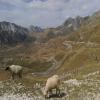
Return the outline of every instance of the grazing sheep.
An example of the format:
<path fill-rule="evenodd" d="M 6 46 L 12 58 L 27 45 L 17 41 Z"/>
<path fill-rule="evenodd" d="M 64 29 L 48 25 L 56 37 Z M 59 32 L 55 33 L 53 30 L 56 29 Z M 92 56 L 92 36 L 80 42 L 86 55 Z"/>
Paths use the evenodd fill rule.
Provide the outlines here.
<path fill-rule="evenodd" d="M 52 93 L 52 89 L 56 89 L 56 95 L 60 95 L 60 88 L 59 90 L 60 79 L 58 75 L 53 75 L 53 76 L 47 79 L 46 85 L 44 91 L 44 96 L 47 97 L 49 92 Z"/>
<path fill-rule="evenodd" d="M 14 76 L 17 75 L 20 77 L 18 78 L 22 78 L 22 70 L 23 70 L 22 66 L 16 65 L 12 65 L 8 67 L 7 66 L 5 70 L 9 70 L 11 72 L 12 76 L 13 80 L 14 78 Z"/>

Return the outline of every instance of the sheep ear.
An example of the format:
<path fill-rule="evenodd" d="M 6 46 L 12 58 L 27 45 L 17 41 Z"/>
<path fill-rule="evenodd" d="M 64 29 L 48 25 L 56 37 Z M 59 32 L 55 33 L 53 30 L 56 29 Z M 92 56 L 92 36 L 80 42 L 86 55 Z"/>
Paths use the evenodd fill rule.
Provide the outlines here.
<path fill-rule="evenodd" d="M 9 67 L 6 67 L 5 70 L 9 70 Z"/>

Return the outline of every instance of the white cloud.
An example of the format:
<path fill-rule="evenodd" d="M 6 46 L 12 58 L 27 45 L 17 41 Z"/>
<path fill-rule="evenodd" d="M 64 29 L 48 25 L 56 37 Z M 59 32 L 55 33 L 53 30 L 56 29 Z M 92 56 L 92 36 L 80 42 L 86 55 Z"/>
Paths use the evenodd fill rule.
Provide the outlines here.
<path fill-rule="evenodd" d="M 5 3 L 8 3 L 14 6 L 15 7 L 11 10 L 0 10 L 0 17 L 1 15 L 0 21 L 5 20 L 14 22 L 18 24 L 20 24 L 26 26 L 31 25 L 29 24 L 38 25 L 43 27 L 52 26 L 56 26 L 61 24 L 65 21 L 67 17 L 71 16 L 72 17 L 79 15 L 80 15 L 84 16 L 92 13 L 100 9 L 99 3 L 100 5 L 100 0 L 44 0 L 46 1 L 40 0 L 12 0 L 0 0 L 1 1 Z"/>

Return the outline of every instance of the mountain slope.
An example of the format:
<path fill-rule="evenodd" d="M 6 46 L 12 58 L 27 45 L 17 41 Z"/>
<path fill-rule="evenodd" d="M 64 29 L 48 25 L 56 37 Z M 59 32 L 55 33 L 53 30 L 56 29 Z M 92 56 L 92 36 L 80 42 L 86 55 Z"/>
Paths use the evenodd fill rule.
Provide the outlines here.
<path fill-rule="evenodd" d="M 82 25 L 88 23 L 90 16 L 82 17 L 78 16 L 74 18 L 69 17 L 63 24 L 59 26 L 54 29 L 52 27 L 52 31 L 54 31 L 55 36 L 60 35 L 67 35 L 73 32 L 78 30 Z"/>
<path fill-rule="evenodd" d="M 0 22 L 0 45 L 7 44 L 15 44 L 19 42 L 23 42 L 30 37 L 28 35 L 28 30 L 25 28 L 17 25 L 13 23 L 6 22 L 4 21 L 5 22 Z"/>
<path fill-rule="evenodd" d="M 32 33 L 36 32 L 34 33 L 39 32 L 43 32 L 45 30 L 40 27 L 31 25 L 31 27 L 30 25 L 28 29 L 30 33 L 34 32 Z"/>
<path fill-rule="evenodd" d="M 100 22 L 99 24 L 100 20 L 100 12 L 98 12 L 94 14 L 89 18 L 89 22 L 86 24 L 81 26 L 80 29 L 75 32 L 74 32 L 70 34 L 69 33 L 68 40 L 79 41 L 84 41 L 88 42 L 89 41 L 97 43 L 100 43 Z"/>
<path fill-rule="evenodd" d="M 62 65 L 59 69 L 58 72 L 63 73 L 64 71 L 67 72 L 69 70 L 77 69 L 76 70 L 79 68 L 83 68 L 84 69 L 82 73 L 86 73 L 86 72 L 88 73 L 92 71 L 96 71 L 100 68 L 96 67 L 99 64 L 100 60 L 100 22 L 99 24 L 100 20 L 100 12 L 98 12 L 94 14 L 89 18 L 89 22 L 84 25 L 83 25 L 76 31 L 72 33 L 67 36 L 65 41 L 66 45 L 71 44 L 72 48 L 70 50 L 76 53 L 72 56 L 69 56 L 69 58 L 66 58 L 66 59 Z M 85 70 L 86 68 L 87 70 L 87 71 Z"/>

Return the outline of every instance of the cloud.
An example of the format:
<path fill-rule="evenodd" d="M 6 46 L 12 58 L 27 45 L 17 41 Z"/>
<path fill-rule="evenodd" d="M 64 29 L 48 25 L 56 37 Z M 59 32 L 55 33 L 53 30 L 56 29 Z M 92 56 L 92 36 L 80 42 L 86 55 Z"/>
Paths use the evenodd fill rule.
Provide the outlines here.
<path fill-rule="evenodd" d="M 13 5 L 7 2 L 0 1 L 0 10 L 11 10 L 15 7 Z"/>
<path fill-rule="evenodd" d="M 43 27 L 50 27 L 57 26 L 61 24 L 69 17 L 74 17 L 78 15 L 85 16 L 91 14 L 96 11 L 99 10 L 100 10 L 100 8 L 99 3 L 100 5 L 100 0 L 12 0 L 0 0 L 0 21 L 4 20 L 14 22 L 21 25 L 26 26 L 33 24 L 31 25 L 37 25 Z"/>
<path fill-rule="evenodd" d="M 22 0 L 27 3 L 34 1 L 32 0 Z"/>

